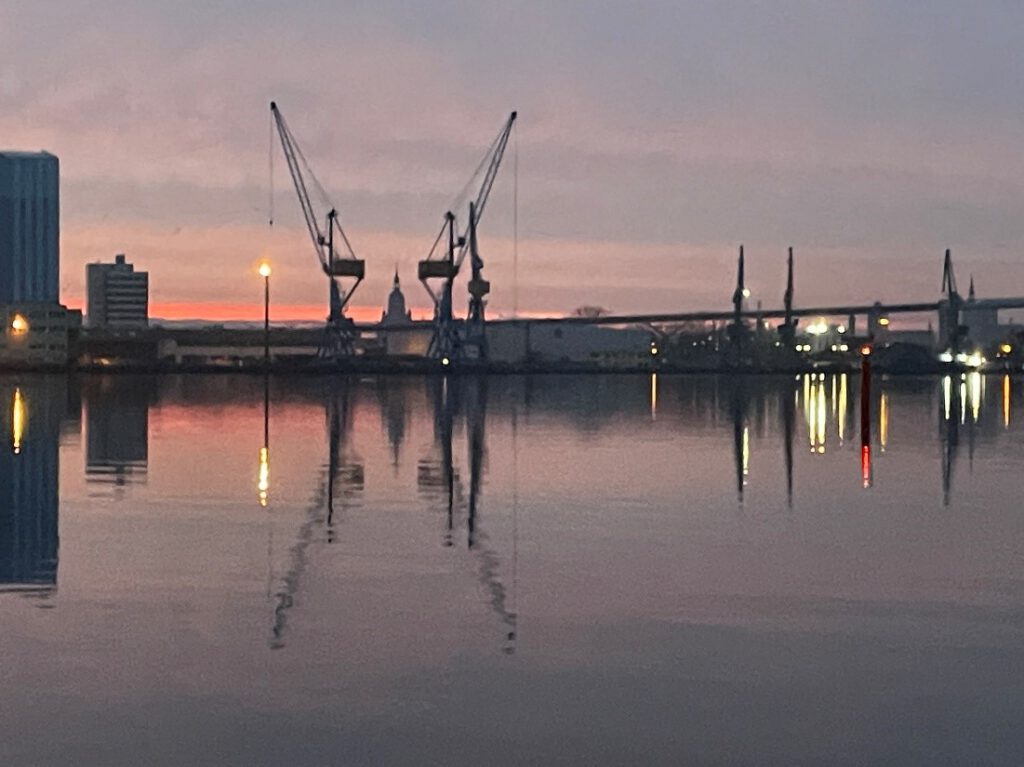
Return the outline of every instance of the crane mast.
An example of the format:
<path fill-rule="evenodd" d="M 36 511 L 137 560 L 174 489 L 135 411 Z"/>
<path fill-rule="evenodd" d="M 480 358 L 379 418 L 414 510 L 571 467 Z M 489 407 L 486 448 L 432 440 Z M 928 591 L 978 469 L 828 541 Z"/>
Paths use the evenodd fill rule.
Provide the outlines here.
<path fill-rule="evenodd" d="M 315 176 L 275 102 L 271 102 L 270 108 L 304 219 L 321 268 L 329 283 L 329 303 L 327 320 L 318 355 L 322 359 L 339 359 L 354 355 L 355 328 L 352 320 L 345 316 L 345 309 L 355 291 L 365 276 L 365 261 L 357 258 L 339 221 L 336 208 Z M 310 189 L 315 192 L 326 211 L 320 214 L 314 204 Z M 344 255 L 339 255 L 336 243 L 344 248 Z"/>
<path fill-rule="evenodd" d="M 489 293 L 490 285 L 482 276 L 483 261 L 478 252 L 476 231 L 500 168 L 517 115 L 512 112 L 488 150 L 469 183 L 484 173 L 476 198 L 469 203 L 469 214 L 465 228 L 459 233 L 455 214 L 450 210 L 445 213 L 442 227 L 427 257 L 419 263 L 418 276 L 434 303 L 434 330 L 428 351 L 429 355 L 447 365 L 466 356 L 486 357 L 487 350 L 485 337 L 484 298 Z M 460 333 L 453 315 L 453 287 L 467 253 L 471 256 L 472 276 L 469 286 L 470 297 L 469 324 L 464 335 Z M 431 286 L 431 281 L 440 282 L 440 287 L 436 289 Z"/>

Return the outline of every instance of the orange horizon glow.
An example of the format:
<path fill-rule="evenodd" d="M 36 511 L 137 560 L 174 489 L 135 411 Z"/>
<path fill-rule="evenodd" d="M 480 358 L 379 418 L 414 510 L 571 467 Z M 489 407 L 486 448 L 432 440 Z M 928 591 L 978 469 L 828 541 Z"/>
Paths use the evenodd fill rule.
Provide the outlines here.
<path fill-rule="evenodd" d="M 187 302 L 159 301 L 150 303 L 149 312 L 150 319 L 165 320 L 187 320 L 225 322 L 263 321 L 263 304 L 248 302 Z M 297 304 L 285 303 L 275 304 L 271 301 L 270 316 L 272 322 L 318 322 L 326 320 L 326 307 L 321 304 Z M 384 309 L 379 306 L 356 305 L 347 307 L 345 314 L 358 323 L 374 323 L 380 321 Z M 433 309 L 425 307 L 410 307 L 413 320 L 430 320 L 433 315 Z M 86 310 L 82 299 L 67 299 L 62 303 L 70 309 Z M 519 314 L 521 318 L 525 319 L 561 316 L 554 313 L 530 312 Z"/>

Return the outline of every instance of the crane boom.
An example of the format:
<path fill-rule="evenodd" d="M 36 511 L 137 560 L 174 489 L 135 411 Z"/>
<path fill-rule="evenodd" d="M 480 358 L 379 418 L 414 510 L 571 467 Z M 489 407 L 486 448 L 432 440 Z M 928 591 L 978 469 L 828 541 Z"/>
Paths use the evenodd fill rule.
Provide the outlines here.
<path fill-rule="evenodd" d="M 508 142 L 518 113 L 513 111 L 495 140 L 488 154 L 485 158 L 489 157 L 486 172 L 474 204 L 475 216 L 475 221 L 467 222 L 462 244 L 455 262 L 456 270 L 460 267 L 465 257 L 469 245 L 468 236 L 470 229 L 479 224 L 503 159 Z"/>
<path fill-rule="evenodd" d="M 302 165 L 308 166 L 283 116 L 274 101 L 270 106 L 290 174 L 296 191 L 307 228 L 322 267 L 326 270 L 327 266 L 323 252 L 325 237 L 320 228 L 318 219 L 312 203 L 302 169 Z"/>
<path fill-rule="evenodd" d="M 344 356 L 353 353 L 351 322 L 344 317 L 345 308 L 365 274 L 365 262 L 357 258 L 339 221 L 337 211 L 323 187 L 315 176 L 275 102 L 271 102 L 270 108 L 310 238 L 313 243 L 321 269 L 329 280 L 329 305 L 325 338 L 321 346 L 321 356 Z M 312 189 L 327 212 L 321 216 L 310 193 Z M 336 248 L 336 241 L 344 245 L 345 257 L 339 257 Z M 355 281 L 345 290 L 339 282 L 343 278 Z"/>

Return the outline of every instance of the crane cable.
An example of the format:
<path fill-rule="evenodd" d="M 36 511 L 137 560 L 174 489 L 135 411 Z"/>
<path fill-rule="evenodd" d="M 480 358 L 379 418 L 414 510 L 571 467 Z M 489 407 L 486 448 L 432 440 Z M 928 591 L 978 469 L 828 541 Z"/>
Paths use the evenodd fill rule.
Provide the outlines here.
<path fill-rule="evenodd" d="M 513 319 L 517 318 L 518 314 L 518 164 L 519 160 L 518 143 L 518 131 L 517 124 L 513 124 L 513 131 Z"/>
<path fill-rule="evenodd" d="M 275 129 L 273 112 L 271 111 L 269 116 L 268 153 L 269 187 L 269 226 L 273 228 L 274 220 L 274 162 L 273 158 L 274 154 L 274 129 Z"/>

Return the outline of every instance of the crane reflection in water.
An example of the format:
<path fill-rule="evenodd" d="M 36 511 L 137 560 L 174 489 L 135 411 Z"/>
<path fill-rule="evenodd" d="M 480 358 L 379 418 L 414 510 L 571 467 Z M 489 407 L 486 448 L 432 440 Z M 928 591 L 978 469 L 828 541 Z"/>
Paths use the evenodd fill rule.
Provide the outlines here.
<path fill-rule="evenodd" d="M 370 379 L 357 383 L 342 377 L 323 385 L 327 456 L 316 489 L 286 553 L 287 561 L 269 591 L 273 602 L 272 647 L 283 647 L 288 620 L 317 543 L 331 543 L 342 528 L 346 509 L 360 502 L 365 485 L 364 464 L 352 448 L 354 400 L 358 391 L 374 391 L 381 432 L 386 435 L 390 462 L 399 478 L 404 444 L 424 402 L 432 435 L 415 466 L 415 481 L 421 497 L 438 522 L 436 543 L 476 581 L 483 601 L 502 628 L 502 651 L 513 654 L 517 644 L 518 421 L 531 407 L 570 421 L 584 433 L 602 429 L 619 414 L 642 406 L 645 428 L 663 433 L 702 424 L 731 439 L 733 475 L 721 490 L 735 492 L 741 509 L 756 488 L 757 473 L 769 456 L 759 450 L 767 439 L 779 440 L 773 471 L 782 475 L 777 494 L 787 509 L 794 509 L 798 471 L 814 475 L 817 462 L 842 462 L 849 480 L 870 491 L 896 480 L 902 445 L 935 439 L 941 447 L 941 502 L 950 506 L 961 443 L 966 440 L 972 457 L 976 442 L 999 439 L 1009 425 L 1014 392 L 1012 380 L 971 374 L 922 379 L 873 377 L 868 387 L 855 375 L 810 373 L 801 376 L 693 378 L 664 375 L 618 378 L 599 387 L 574 389 L 542 378 L 492 378 L 470 375 L 441 375 L 407 379 Z M 511 428 L 511 445 L 501 444 L 504 455 L 511 446 L 512 486 L 501 496 L 488 497 L 488 427 L 495 418 Z M 261 504 L 270 497 L 270 418 L 265 418 L 258 479 Z M 938 406 L 938 430 L 918 418 L 900 419 L 905 407 L 922 399 Z M 1001 404 L 1001 413 L 986 426 L 986 399 Z M 511 546 L 506 550 L 499 542 L 511 523 Z M 264 393 L 265 414 L 270 409 L 269 393 Z"/>
<path fill-rule="evenodd" d="M 427 383 L 434 410 L 434 443 L 431 456 L 418 462 L 418 481 L 421 491 L 434 505 L 439 501 L 443 505 L 444 529 L 442 542 L 445 547 L 455 548 L 454 534 L 458 520 L 465 519 L 467 551 L 472 552 L 476 560 L 476 576 L 488 600 L 488 604 L 505 628 L 505 640 L 501 650 L 507 654 L 514 654 L 517 637 L 517 614 L 514 606 L 517 577 L 518 494 L 517 483 L 518 450 L 517 437 L 517 409 L 512 414 L 513 492 L 512 590 L 506 587 L 501 571 L 502 559 L 493 546 L 482 520 L 484 475 L 486 470 L 486 416 L 488 404 L 488 380 L 486 376 L 456 377 L 441 376 L 428 379 Z M 469 489 L 467 496 L 455 467 L 453 441 L 456 413 L 464 408 L 468 445 Z"/>
<path fill-rule="evenodd" d="M 334 542 L 337 514 L 357 503 L 365 484 L 364 466 L 349 444 L 352 429 L 353 391 L 348 378 L 328 383 L 325 395 L 325 414 L 328 448 L 328 458 L 302 522 L 288 551 L 286 568 L 272 597 L 274 606 L 270 645 L 273 650 L 283 648 L 289 616 L 309 561 L 309 549 L 316 539 L 318 530 L 324 530 L 327 544 Z M 269 454 L 269 396 L 264 402 L 266 453 Z"/>

